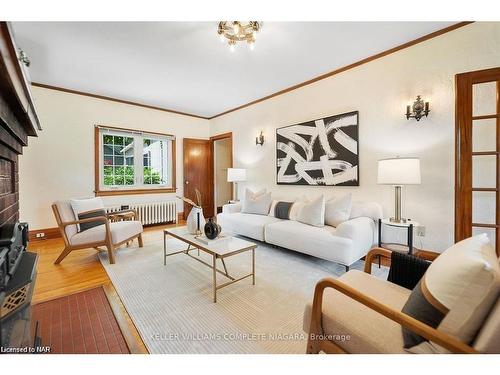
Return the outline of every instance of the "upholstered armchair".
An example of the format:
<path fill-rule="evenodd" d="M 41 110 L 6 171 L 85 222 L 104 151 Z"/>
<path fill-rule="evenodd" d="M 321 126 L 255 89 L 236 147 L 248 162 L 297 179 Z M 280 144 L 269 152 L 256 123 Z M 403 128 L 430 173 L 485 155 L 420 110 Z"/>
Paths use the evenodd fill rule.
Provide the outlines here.
<path fill-rule="evenodd" d="M 473 339 L 467 343 L 457 337 L 444 331 L 441 324 L 435 328 L 402 312 L 412 292 L 429 265 L 439 254 L 427 253 L 424 260 L 412 262 L 408 254 L 401 255 L 408 258 L 398 263 L 404 270 L 394 269 L 395 264 L 391 264 L 388 281 L 371 276 L 372 263 L 380 257 L 394 259 L 392 252 L 386 249 L 374 248 L 367 254 L 365 261 L 365 272 L 351 270 L 337 279 L 326 278 L 318 282 L 315 288 L 312 304 L 306 306 L 304 317 L 304 331 L 309 334 L 307 353 L 313 354 L 321 352 L 337 354 L 358 353 L 437 353 L 500 353 L 500 303 L 498 297 L 498 270 L 493 279 L 497 280 L 496 298 L 485 314 L 478 318 L 470 313 L 467 318 L 468 324 L 477 320 L 479 328 Z M 416 351 L 405 349 L 402 328 L 425 339 L 424 345 Z M 440 348 L 436 352 L 428 348 Z M 475 308 L 474 313 L 480 310 Z"/>
<path fill-rule="evenodd" d="M 110 264 L 115 264 L 114 250 L 121 245 L 138 238 L 139 248 L 143 246 L 142 234 L 143 230 L 141 222 L 136 219 L 136 214 L 134 210 L 126 210 L 118 212 L 114 212 L 110 215 L 103 213 L 99 216 L 78 219 L 73 211 L 70 200 L 61 200 L 53 204 L 52 207 L 61 235 L 64 241 L 65 247 L 54 263 L 59 264 L 71 251 L 80 249 L 93 248 L 100 251 L 100 246 L 106 247 Z M 117 217 L 117 214 L 126 214 L 132 220 L 114 221 L 110 220 L 110 216 Z M 80 226 L 87 223 L 93 223 L 92 227 L 85 230 L 79 230 Z M 101 224 L 96 226 L 96 222 Z"/>

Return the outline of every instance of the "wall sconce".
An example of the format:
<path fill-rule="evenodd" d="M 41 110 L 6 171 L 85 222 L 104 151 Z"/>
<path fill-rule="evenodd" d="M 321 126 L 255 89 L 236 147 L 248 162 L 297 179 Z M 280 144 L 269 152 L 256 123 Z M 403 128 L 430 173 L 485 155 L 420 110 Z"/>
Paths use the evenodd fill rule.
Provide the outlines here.
<path fill-rule="evenodd" d="M 418 122 L 423 116 L 427 117 L 430 111 L 429 106 L 429 102 L 425 102 L 422 100 L 420 95 L 418 95 L 415 101 L 411 107 L 411 112 L 410 109 L 410 105 L 407 105 L 406 113 L 406 117 L 408 121 L 410 118 L 415 118 Z"/>
<path fill-rule="evenodd" d="M 264 143 L 264 139 L 263 132 L 261 131 L 259 136 L 257 137 L 256 138 L 256 145 L 261 145 L 261 147 Z"/>

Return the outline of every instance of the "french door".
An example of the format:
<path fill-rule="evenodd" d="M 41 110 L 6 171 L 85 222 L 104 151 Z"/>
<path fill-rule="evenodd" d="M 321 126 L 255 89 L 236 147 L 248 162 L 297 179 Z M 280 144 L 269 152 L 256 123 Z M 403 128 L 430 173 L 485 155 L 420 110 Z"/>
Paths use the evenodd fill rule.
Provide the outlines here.
<path fill-rule="evenodd" d="M 500 253 L 500 172 L 500 67 L 456 75 L 456 138 L 455 171 L 455 242 L 479 233 L 486 233 L 495 247 L 498 256 Z"/>

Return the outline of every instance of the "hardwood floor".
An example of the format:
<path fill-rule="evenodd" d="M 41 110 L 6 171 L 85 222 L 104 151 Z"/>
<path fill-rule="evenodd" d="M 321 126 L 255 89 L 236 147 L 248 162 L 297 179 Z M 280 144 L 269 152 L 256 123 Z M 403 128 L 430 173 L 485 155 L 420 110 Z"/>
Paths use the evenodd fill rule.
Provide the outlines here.
<path fill-rule="evenodd" d="M 91 289 L 101 285 L 105 286 L 105 290 L 116 317 L 129 346 L 131 353 L 148 353 L 132 321 L 128 315 L 98 257 L 98 252 L 94 249 L 77 250 L 72 252 L 58 265 L 53 264 L 64 247 L 62 238 L 29 242 L 28 250 L 39 254 L 37 270 L 38 274 L 33 297 L 33 304 Z M 145 228 L 143 236 L 144 242 L 153 241 L 161 239 L 163 234 L 162 229 L 175 226 L 175 224 Z M 177 225 L 185 225 L 184 222 Z"/>

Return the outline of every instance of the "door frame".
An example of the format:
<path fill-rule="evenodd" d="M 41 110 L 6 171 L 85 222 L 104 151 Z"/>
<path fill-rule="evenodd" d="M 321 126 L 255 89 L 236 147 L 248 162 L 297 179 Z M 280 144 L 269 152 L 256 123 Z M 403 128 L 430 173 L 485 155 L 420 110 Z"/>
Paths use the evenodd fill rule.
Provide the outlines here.
<path fill-rule="evenodd" d="M 472 197 L 473 193 L 472 178 L 472 128 L 474 119 L 496 118 L 497 123 L 496 146 L 496 164 L 500 166 L 500 132 L 498 131 L 500 123 L 500 78 L 500 67 L 458 74 L 455 77 L 456 96 L 455 101 L 455 243 L 471 236 L 473 224 L 472 215 Z M 473 117 L 473 92 L 472 88 L 474 84 L 483 83 L 497 81 L 497 101 L 496 116 L 479 116 Z M 500 181 L 500 174 L 497 169 L 496 188 L 488 190 L 496 192 L 496 224 L 487 226 L 496 228 L 496 248 L 498 253 L 500 238 L 500 201 L 499 197 Z"/>
<path fill-rule="evenodd" d="M 230 139 L 231 154 L 230 152 L 231 159 L 231 163 L 230 161 L 231 168 L 234 166 L 233 161 L 234 160 L 233 155 L 234 150 L 233 149 L 233 132 L 227 132 L 210 137 L 210 151 L 211 157 L 210 155 L 211 162 L 210 185 L 212 188 L 212 192 L 214 204 L 214 212 L 217 213 L 217 206 L 215 194 L 216 189 L 215 184 L 215 170 L 214 166 L 215 160 L 215 156 L 214 143 L 219 140 L 226 139 Z M 234 187 L 232 181 L 231 183 L 232 199 L 234 199 Z"/>

